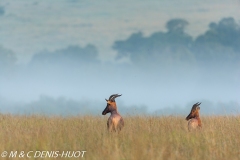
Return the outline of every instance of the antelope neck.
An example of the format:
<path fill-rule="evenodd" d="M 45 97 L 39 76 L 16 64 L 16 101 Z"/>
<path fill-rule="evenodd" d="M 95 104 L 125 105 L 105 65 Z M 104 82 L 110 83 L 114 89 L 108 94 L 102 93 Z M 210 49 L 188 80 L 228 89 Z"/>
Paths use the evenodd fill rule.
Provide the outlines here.
<path fill-rule="evenodd" d="M 118 111 L 116 110 L 112 110 L 111 112 L 111 116 L 113 114 L 118 114 Z"/>

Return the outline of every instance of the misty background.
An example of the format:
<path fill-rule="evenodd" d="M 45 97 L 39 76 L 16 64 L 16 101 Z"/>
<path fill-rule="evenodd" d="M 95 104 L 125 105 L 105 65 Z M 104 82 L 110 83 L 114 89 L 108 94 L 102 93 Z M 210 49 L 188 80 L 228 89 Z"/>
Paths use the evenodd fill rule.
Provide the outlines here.
<path fill-rule="evenodd" d="M 125 12 L 121 14 L 108 8 L 113 7 L 125 7 L 126 3 L 120 2 L 110 3 L 107 7 L 106 12 L 97 8 L 93 2 L 90 3 L 72 0 L 60 2 L 57 6 L 49 2 L 36 1 L 32 2 L 26 0 L 22 2 L 13 1 L 0 3 L 0 113 L 25 114 L 70 115 L 84 115 L 89 114 L 100 115 L 106 104 L 105 98 L 116 93 L 123 95 L 116 99 L 119 112 L 125 114 L 187 115 L 194 103 L 201 102 L 201 115 L 222 114 L 239 114 L 240 104 L 240 26 L 239 11 L 229 12 L 231 15 L 223 13 L 219 14 L 219 8 L 213 8 L 213 12 L 204 4 L 194 10 L 186 12 L 175 10 L 176 15 L 165 17 L 165 21 L 149 18 L 150 13 L 160 17 L 160 13 L 171 14 L 164 10 L 158 10 L 162 4 L 155 1 L 150 1 L 145 9 L 146 2 L 130 3 Z M 51 13 L 62 7 L 62 3 L 68 3 L 67 13 L 57 12 Z M 198 15 L 193 24 L 190 23 L 187 16 L 191 11 L 194 15 Z M 111 22 L 110 25 L 104 24 L 105 29 L 103 34 L 102 30 L 97 30 L 92 26 L 103 27 L 101 21 Z M 191 29 L 192 35 L 189 29 L 191 25 L 196 26 L 196 25 L 206 29 L 203 31 Z M 45 14 L 37 12 L 42 9 L 47 12 L 50 18 L 46 18 Z M 204 23 L 200 23 L 205 18 L 210 22 L 204 27 Z M 230 7 L 234 10 L 233 6 L 226 5 L 221 1 L 221 7 Z M 122 25 L 122 17 L 129 17 L 123 21 L 128 24 Z M 145 23 L 152 23 L 151 28 L 147 28 Z M 165 2 L 171 11 L 171 2 Z M 93 19 L 95 23 L 88 23 L 87 19 Z M 144 10 L 141 15 L 135 14 L 140 10 Z M 90 8 L 93 13 L 86 12 L 86 8 Z M 52 16 L 60 19 L 53 22 Z M 140 20 L 145 28 L 139 27 Z M 152 7 L 156 12 L 147 11 Z M 185 6 L 178 6 L 183 9 L 189 9 Z M 31 27 L 34 23 L 40 28 Z M 163 27 L 155 21 L 161 21 Z M 23 14 L 17 14 L 18 9 Z M 211 2 L 210 6 L 217 6 Z M 37 16 L 32 20 L 30 16 Z M 131 28 L 123 28 L 127 25 Z M 120 29 L 116 35 L 116 29 Z M 23 7 L 28 8 L 25 12 Z M 112 21 L 114 18 L 119 21 Z M 208 19 L 207 15 L 213 19 Z M 74 33 L 70 32 L 73 28 Z"/>

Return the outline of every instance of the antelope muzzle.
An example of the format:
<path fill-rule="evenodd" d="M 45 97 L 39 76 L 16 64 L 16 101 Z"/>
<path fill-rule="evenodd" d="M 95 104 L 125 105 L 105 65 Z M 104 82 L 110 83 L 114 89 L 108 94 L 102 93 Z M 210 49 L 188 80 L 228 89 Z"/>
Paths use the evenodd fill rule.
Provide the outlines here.
<path fill-rule="evenodd" d="M 108 104 L 104 110 L 103 109 L 102 115 L 105 115 L 110 112 L 109 107 L 109 106 Z"/>

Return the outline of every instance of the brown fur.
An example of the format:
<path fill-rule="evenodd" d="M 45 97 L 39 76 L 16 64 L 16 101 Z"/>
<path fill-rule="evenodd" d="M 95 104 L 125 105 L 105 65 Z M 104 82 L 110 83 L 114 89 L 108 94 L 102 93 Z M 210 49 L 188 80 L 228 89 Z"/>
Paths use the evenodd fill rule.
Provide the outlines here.
<path fill-rule="evenodd" d="M 107 125 L 109 131 L 119 131 L 123 128 L 124 124 L 123 118 L 121 116 L 118 112 L 117 110 L 117 106 L 115 100 L 115 98 L 121 96 L 121 95 L 114 94 L 109 97 L 109 100 L 106 99 L 107 103 L 107 105 L 103 112 L 102 111 L 102 115 L 106 115 L 107 113 L 111 113 L 110 117 L 108 118 Z"/>
<path fill-rule="evenodd" d="M 188 125 L 188 129 L 189 131 L 199 128 L 203 127 L 202 126 L 201 120 L 199 114 L 200 109 L 199 105 L 202 103 L 197 103 L 193 105 L 191 111 L 187 117 L 186 116 L 186 120 L 189 120 Z"/>

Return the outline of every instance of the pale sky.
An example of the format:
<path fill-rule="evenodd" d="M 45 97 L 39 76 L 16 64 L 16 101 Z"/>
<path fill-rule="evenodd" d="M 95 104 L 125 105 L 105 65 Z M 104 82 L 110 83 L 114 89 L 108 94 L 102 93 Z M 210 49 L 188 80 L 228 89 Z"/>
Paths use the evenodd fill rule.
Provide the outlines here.
<path fill-rule="evenodd" d="M 181 18 L 186 19 L 189 23 L 187 31 L 190 35 L 195 36 L 203 33 L 207 30 L 209 22 L 216 22 L 225 17 L 233 17 L 238 24 L 240 21 L 240 0 L 214 0 L 210 1 L 206 0 L 197 1 L 189 0 L 173 0 L 169 1 L 165 0 L 160 1 L 156 0 L 145 1 L 141 0 L 124 0 L 118 1 L 100 0 L 102 1 L 90 0 L 86 1 L 80 0 L 20 0 L 0 0 L 0 7 L 2 11 L 0 14 L 0 45 L 5 48 L 14 51 L 17 55 L 19 59 L 19 63 L 25 63 L 29 61 L 32 55 L 45 49 L 51 51 L 58 49 L 65 48 L 70 45 L 78 45 L 83 47 L 90 43 L 96 46 L 99 52 L 99 58 L 104 61 L 113 60 L 116 53 L 111 47 L 116 40 L 123 40 L 127 38 L 133 33 L 141 31 L 146 36 L 158 31 L 166 31 L 165 26 L 166 22 L 173 18 Z"/>

